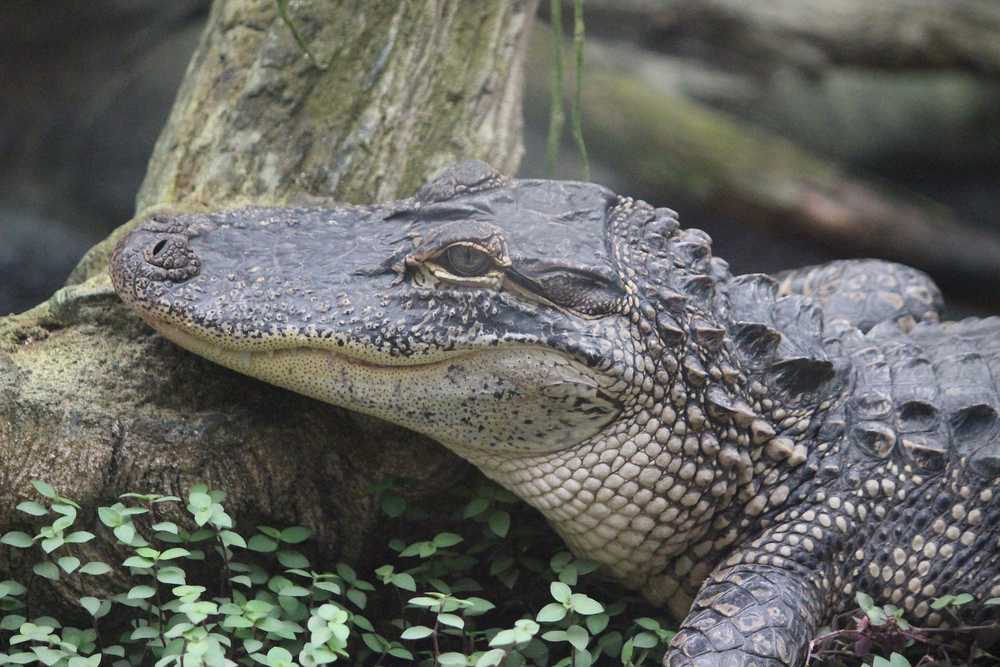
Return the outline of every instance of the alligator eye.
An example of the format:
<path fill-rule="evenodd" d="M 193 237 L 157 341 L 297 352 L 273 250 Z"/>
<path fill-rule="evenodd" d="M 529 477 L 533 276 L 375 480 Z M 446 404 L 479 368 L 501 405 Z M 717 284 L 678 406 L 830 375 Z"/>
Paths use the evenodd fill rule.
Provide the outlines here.
<path fill-rule="evenodd" d="M 446 249 L 443 256 L 445 268 L 454 275 L 465 277 L 473 277 L 482 276 L 489 272 L 494 266 L 494 262 L 491 256 L 473 246 L 465 244 L 455 244 Z"/>

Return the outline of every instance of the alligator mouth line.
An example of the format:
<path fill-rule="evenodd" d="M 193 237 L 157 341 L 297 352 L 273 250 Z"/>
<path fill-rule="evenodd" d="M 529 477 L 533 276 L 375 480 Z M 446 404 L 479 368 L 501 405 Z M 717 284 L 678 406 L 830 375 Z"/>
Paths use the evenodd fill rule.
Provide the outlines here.
<path fill-rule="evenodd" d="M 252 349 L 226 346 L 224 342 L 197 335 L 167 322 L 146 319 L 148 324 L 166 338 L 181 347 L 210 358 L 223 356 L 245 368 L 251 368 L 255 359 L 268 358 L 301 352 L 324 354 L 348 364 L 373 370 L 398 371 L 407 369 L 426 370 L 483 354 L 484 350 L 473 349 L 443 352 L 431 359 L 417 361 L 400 357 L 401 364 L 383 363 L 367 358 L 346 353 L 341 347 L 332 347 L 320 345 L 294 344 L 269 348 Z M 551 354 L 558 354 L 558 352 L 537 346 L 535 349 Z"/>
<path fill-rule="evenodd" d="M 403 363 L 385 363 L 346 352 L 342 346 L 316 345 L 289 342 L 288 346 L 263 347 L 256 349 L 227 345 L 225 341 L 186 330 L 171 323 L 144 316 L 144 320 L 164 337 L 179 346 L 222 365 L 250 375 L 256 361 L 305 354 L 322 354 L 332 362 L 369 370 L 373 372 L 394 373 L 409 371 L 416 373 L 426 373 L 463 361 L 494 355 L 502 356 L 511 354 L 561 358 L 574 365 L 587 366 L 564 352 L 536 344 L 490 347 L 445 351 L 438 351 L 431 358 L 424 360 L 402 357 L 397 358 Z M 601 382 L 595 381 L 593 386 L 599 386 Z"/>

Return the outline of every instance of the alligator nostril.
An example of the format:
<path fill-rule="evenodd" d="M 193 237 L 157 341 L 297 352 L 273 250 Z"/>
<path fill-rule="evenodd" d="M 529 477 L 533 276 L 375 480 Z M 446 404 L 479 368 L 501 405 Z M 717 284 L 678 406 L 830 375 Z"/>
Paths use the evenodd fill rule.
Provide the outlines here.
<path fill-rule="evenodd" d="M 186 238 L 178 235 L 162 234 L 157 238 L 148 240 L 148 245 L 144 245 L 142 252 L 143 259 L 150 266 L 151 276 L 157 276 L 176 282 L 183 282 L 198 274 L 200 266 L 199 260 L 189 246 Z"/>

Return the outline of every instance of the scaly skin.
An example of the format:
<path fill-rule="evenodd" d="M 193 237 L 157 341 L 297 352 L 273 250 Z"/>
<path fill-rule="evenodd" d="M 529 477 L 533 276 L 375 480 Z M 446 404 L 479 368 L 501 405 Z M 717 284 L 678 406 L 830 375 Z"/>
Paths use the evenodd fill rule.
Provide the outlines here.
<path fill-rule="evenodd" d="M 679 229 L 675 214 L 585 183 L 506 180 L 479 162 L 452 167 L 410 199 L 374 206 L 153 214 L 117 247 L 110 267 L 117 292 L 162 334 L 186 348 L 238 371 L 341 406 L 381 417 L 434 437 L 542 511 L 574 551 L 602 563 L 607 571 L 683 620 L 664 662 L 672 667 L 801 666 L 817 625 L 850 605 L 857 590 L 902 607 L 915 621 L 933 625 L 945 620 L 928 605 L 949 591 L 1000 596 L 996 487 L 999 460 L 1000 318 L 939 324 L 940 293 L 922 273 L 880 261 L 840 262 L 780 276 L 732 276 L 702 231 Z"/>

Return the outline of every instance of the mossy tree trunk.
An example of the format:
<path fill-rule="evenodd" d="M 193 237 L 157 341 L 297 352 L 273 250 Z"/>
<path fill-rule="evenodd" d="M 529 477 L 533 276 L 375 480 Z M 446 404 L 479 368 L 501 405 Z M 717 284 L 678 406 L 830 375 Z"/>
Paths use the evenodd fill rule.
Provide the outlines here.
<path fill-rule="evenodd" d="M 128 490 L 182 495 L 199 480 L 227 492 L 227 508 L 243 526 L 304 524 L 316 530 L 320 549 L 328 556 L 356 557 L 380 540 L 372 487 L 388 477 L 402 478 L 410 495 L 433 494 L 466 470 L 446 450 L 412 433 L 244 378 L 182 351 L 153 333 L 110 292 L 105 259 L 127 224 L 89 252 L 64 287 L 48 301 L 22 315 L 0 319 L 0 532 L 31 525 L 14 507 L 34 493 L 29 481 L 42 478 L 85 506 L 79 522 L 94 530 L 94 509 Z M 274 203 L 328 199 L 363 202 L 409 194 L 433 172 L 455 159 L 480 157 L 511 173 L 520 159 L 522 60 L 536 2 L 473 3 L 460 0 L 415 0 L 411 2 L 290 2 L 288 16 L 315 62 L 300 46 L 272 0 L 218 0 L 158 143 L 136 205 L 139 210 L 155 204 L 231 206 L 249 201 Z M 65 577 L 57 589 L 69 599 L 121 589 L 121 583 Z M 107 551 L 105 539 L 74 548 L 81 559 L 121 562 L 122 554 Z M 22 570 L 28 560 L 12 562 L 20 552 L 0 548 L 0 572 Z M 168 502 L 155 518 L 179 520 L 184 511 Z"/>

